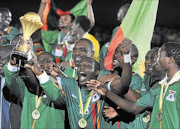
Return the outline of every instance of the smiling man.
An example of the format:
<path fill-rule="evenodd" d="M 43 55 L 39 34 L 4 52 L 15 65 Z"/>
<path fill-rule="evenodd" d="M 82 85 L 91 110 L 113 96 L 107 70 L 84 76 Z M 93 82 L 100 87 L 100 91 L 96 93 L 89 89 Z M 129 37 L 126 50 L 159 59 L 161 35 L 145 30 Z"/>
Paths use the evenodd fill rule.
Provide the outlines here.
<path fill-rule="evenodd" d="M 39 82 L 33 72 L 29 69 L 28 64 L 24 65 L 28 67 L 26 67 L 26 74 L 24 74 L 24 76 L 19 76 L 19 72 L 22 75 L 21 71 L 19 71 L 19 67 L 17 63 L 17 59 L 12 57 L 8 64 L 4 67 L 5 76 L 7 85 L 11 92 L 15 94 L 22 103 L 23 107 L 22 106 L 21 124 L 20 128 L 24 129 L 25 128 L 29 128 L 33 129 L 40 128 L 54 128 L 63 129 L 65 128 L 64 124 L 65 114 L 63 110 L 52 102 L 46 95 L 42 89 L 39 84 Z M 41 69 L 39 72 L 42 70 L 46 71 L 49 76 L 51 76 L 51 73 L 55 63 L 55 59 L 53 55 L 52 54 L 47 52 L 44 52 L 39 55 L 38 56 L 38 63 L 40 67 L 39 69 Z M 37 63 L 37 59 L 33 56 L 33 60 L 36 60 L 36 64 Z M 56 85 L 55 82 L 53 82 L 53 85 Z M 29 61 L 30 65 L 34 65 L 30 63 Z"/>
<path fill-rule="evenodd" d="M 76 42 L 72 52 L 72 59 L 74 63 L 74 65 L 67 68 L 64 72 L 68 77 L 72 77 L 77 78 L 77 68 L 81 62 L 81 59 L 84 57 L 93 57 L 94 55 L 94 47 L 91 41 L 87 39 L 83 38 L 81 39 Z"/>
<path fill-rule="evenodd" d="M 10 44 L 10 40 L 12 40 L 14 36 L 18 34 L 19 32 L 17 28 L 10 26 L 9 26 L 11 22 L 12 18 L 12 15 L 9 9 L 5 8 L 0 8 L 0 44 L 1 46 L 5 46 Z"/>

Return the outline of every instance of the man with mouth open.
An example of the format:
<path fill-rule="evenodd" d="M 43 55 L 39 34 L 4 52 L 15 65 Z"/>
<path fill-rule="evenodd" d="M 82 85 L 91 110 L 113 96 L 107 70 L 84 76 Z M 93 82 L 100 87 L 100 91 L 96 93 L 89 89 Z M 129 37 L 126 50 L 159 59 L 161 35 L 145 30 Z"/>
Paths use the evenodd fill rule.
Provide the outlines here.
<path fill-rule="evenodd" d="M 86 57 L 81 60 L 77 70 L 78 80 L 74 78 L 66 77 L 60 79 L 58 85 L 63 88 L 61 89 L 55 87 L 53 83 L 52 78 L 47 75 L 46 72 L 42 72 L 38 67 L 38 65 L 33 65 L 31 68 L 33 72 L 37 75 L 41 86 L 45 92 L 46 95 L 55 103 L 60 106 L 66 104 L 67 109 L 69 118 L 69 121 L 71 128 L 77 128 L 75 129 L 82 128 L 112 128 L 113 124 L 112 122 L 107 122 L 103 116 L 102 112 L 104 107 L 105 101 L 102 97 L 92 90 L 87 90 L 90 88 L 85 85 L 92 85 L 90 84 L 97 80 L 94 79 L 96 79 L 99 72 L 99 66 L 97 62 L 93 59 L 88 57 Z M 129 56 L 127 56 L 130 50 L 131 42 L 129 42 L 123 45 L 125 49 L 124 54 L 125 58 L 123 67 L 122 68 L 122 74 L 121 79 L 116 79 L 116 81 L 112 82 L 110 86 L 106 86 L 111 90 L 116 93 L 119 93 L 123 91 L 126 92 L 129 86 L 129 84 L 131 80 L 132 68 L 130 64 L 130 60 Z M 91 82 L 89 81 L 92 80 Z"/>

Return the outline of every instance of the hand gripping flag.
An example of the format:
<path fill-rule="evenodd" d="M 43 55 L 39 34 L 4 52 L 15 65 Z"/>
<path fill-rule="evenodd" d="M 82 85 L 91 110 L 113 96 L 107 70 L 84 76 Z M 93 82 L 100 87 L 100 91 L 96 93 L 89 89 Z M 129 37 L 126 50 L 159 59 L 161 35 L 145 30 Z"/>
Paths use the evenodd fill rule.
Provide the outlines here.
<path fill-rule="evenodd" d="M 107 55 L 105 58 L 104 64 L 106 69 L 108 70 L 112 70 L 112 67 L 113 55 L 117 47 L 122 41 L 125 37 L 131 40 L 137 47 L 139 51 L 139 55 L 138 59 L 134 65 L 133 66 L 133 71 L 143 76 L 145 70 L 144 63 L 145 56 L 147 52 L 150 48 L 151 41 L 155 24 L 157 11 L 159 0 L 133 0 L 127 13 L 122 23 L 121 24 L 109 46 Z"/>

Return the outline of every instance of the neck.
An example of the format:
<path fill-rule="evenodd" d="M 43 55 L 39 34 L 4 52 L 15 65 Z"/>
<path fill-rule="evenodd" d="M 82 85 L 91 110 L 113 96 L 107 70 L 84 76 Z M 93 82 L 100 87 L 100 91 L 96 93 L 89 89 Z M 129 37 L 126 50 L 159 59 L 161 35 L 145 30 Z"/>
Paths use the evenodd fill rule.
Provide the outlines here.
<path fill-rule="evenodd" d="M 61 32 L 65 34 L 67 34 L 70 30 L 70 28 L 64 28 L 60 30 L 62 31 Z"/>
<path fill-rule="evenodd" d="M 176 66 L 174 66 L 167 71 L 168 81 L 169 82 L 173 77 L 180 69 Z"/>
<path fill-rule="evenodd" d="M 86 32 L 82 30 L 79 32 L 79 38 L 82 38 Z"/>

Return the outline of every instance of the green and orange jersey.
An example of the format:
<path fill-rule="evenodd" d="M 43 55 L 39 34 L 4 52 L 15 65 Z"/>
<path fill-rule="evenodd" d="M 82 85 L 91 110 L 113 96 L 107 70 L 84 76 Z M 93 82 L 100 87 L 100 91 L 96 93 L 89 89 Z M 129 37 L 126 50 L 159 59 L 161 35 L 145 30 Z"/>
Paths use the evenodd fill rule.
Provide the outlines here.
<path fill-rule="evenodd" d="M 18 76 L 18 72 L 16 71 L 13 72 L 9 71 L 8 66 L 7 64 L 4 68 L 5 77 L 8 88 L 12 91 L 11 92 L 15 94 L 22 103 L 23 106 L 21 116 L 21 129 L 36 129 L 40 128 L 47 129 L 53 129 L 57 128 L 60 129 L 64 129 L 64 119 L 65 115 L 64 110 L 62 110 L 58 107 L 48 98 L 47 98 L 46 94 L 42 94 L 39 98 L 40 102 L 37 108 L 37 109 L 40 113 L 40 115 L 39 119 L 35 120 L 33 119 L 32 114 L 32 113 L 36 108 L 37 100 L 36 102 L 37 96 L 34 94 L 29 92 L 22 79 Z M 49 86 L 51 85 L 55 86 L 56 85 L 52 83 L 48 84 L 50 83 L 46 84 Z"/>
<path fill-rule="evenodd" d="M 64 77 L 66 78 L 61 78 L 61 83 L 64 95 L 62 94 L 62 90 L 58 89 L 58 88 L 53 86 L 52 84 L 50 87 L 46 85 L 49 83 L 53 83 L 50 80 L 43 84 L 40 85 L 43 87 L 43 88 L 48 97 L 53 101 L 60 106 L 64 104 L 64 102 L 66 102 L 67 112 L 68 110 L 69 123 L 71 127 L 71 128 L 76 129 L 80 128 L 78 124 L 79 121 L 82 117 L 82 115 L 80 111 L 80 107 L 78 87 L 78 82 L 74 79 L 76 78 Z M 98 94 L 95 92 L 94 92 L 91 97 L 89 106 L 88 106 L 84 116 L 87 122 L 87 124 L 86 128 L 97 129 L 95 128 L 100 129 L 107 128 L 109 129 L 113 128 L 117 129 L 118 128 L 118 124 L 114 123 L 113 125 L 112 122 L 107 122 L 107 121 L 103 116 L 103 110 L 105 102 L 103 98 Z M 85 91 L 82 87 L 80 90 L 82 98 L 83 107 L 85 107 L 87 99 L 88 99 L 90 95 L 90 91 Z"/>
<path fill-rule="evenodd" d="M 0 45 L 3 46 L 10 45 L 10 42 L 14 37 L 15 36 L 19 34 L 19 30 L 17 28 L 10 26 L 11 27 L 7 27 L 5 30 L 5 32 L 8 34 L 2 35 L 2 38 L 0 38 Z"/>

